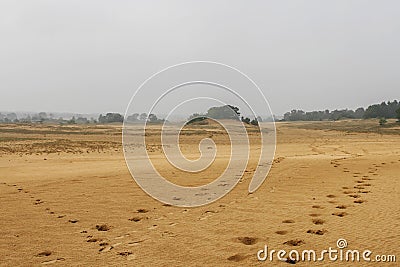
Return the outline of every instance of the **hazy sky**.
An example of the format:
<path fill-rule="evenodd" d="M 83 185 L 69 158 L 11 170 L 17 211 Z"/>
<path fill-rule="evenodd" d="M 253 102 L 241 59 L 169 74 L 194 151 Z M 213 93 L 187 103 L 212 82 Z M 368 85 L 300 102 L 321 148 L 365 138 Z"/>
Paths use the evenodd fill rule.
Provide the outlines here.
<path fill-rule="evenodd" d="M 193 60 L 210 60 L 232 65 L 250 76 L 259 85 L 269 101 L 273 112 L 278 115 L 294 108 L 309 110 L 319 109 L 352 108 L 378 102 L 400 98 L 400 1 L 335 0 L 329 1 L 217 1 L 144 1 L 82 1 L 60 0 L 36 1 L 0 0 L 0 110 L 17 111 L 60 111 L 88 113 L 113 111 L 123 112 L 136 88 L 152 74 L 170 65 Z"/>

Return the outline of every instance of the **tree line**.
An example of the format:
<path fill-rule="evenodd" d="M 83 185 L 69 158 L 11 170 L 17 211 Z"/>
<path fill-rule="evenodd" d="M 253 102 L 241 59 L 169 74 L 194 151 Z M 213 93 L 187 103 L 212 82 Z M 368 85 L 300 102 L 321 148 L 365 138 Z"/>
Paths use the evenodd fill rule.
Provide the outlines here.
<path fill-rule="evenodd" d="M 62 117 L 57 117 L 51 113 L 47 114 L 46 112 L 41 112 L 34 114 L 23 115 L 18 117 L 16 113 L 12 112 L 13 113 L 8 113 L 4 114 L 0 113 L 0 123 L 36 123 L 59 124 L 82 124 L 97 123 L 97 120 L 93 118 L 88 118 L 80 116 L 69 118 L 66 119 Z"/>
<path fill-rule="evenodd" d="M 355 110 L 347 109 L 328 111 L 330 110 L 318 111 L 305 112 L 302 110 L 293 110 L 284 114 L 283 121 L 313 121 L 332 120 L 334 121 L 344 119 L 359 119 L 382 118 L 386 119 L 397 118 L 400 122 L 400 102 L 394 100 L 393 102 L 389 101 L 378 104 L 374 104 L 369 106 L 365 109 L 361 107 Z"/>
<path fill-rule="evenodd" d="M 305 112 L 302 110 L 293 110 L 284 114 L 282 121 L 316 121 L 331 120 L 335 121 L 343 119 L 360 119 L 379 118 L 383 125 L 387 119 L 397 118 L 400 123 L 400 102 L 396 100 L 370 105 L 365 109 L 361 107 L 355 110 L 347 109 L 328 111 L 330 110 Z M 132 123 L 139 122 L 160 123 L 164 122 L 164 119 L 159 119 L 155 114 L 137 113 L 132 114 L 126 117 L 118 113 L 112 113 L 100 114 L 97 120 L 93 118 L 88 119 L 82 116 L 74 117 L 69 119 L 57 118 L 52 114 L 48 114 L 44 112 L 40 112 L 36 114 L 26 116 L 22 118 L 18 118 L 16 113 L 0 114 L 0 123 L 47 123 L 70 124 L 79 124 L 98 123 L 102 124 L 113 123 L 121 123 L 125 120 Z M 204 120 L 207 118 L 220 119 L 228 119 L 239 120 L 247 124 L 256 125 L 263 120 L 258 116 L 252 119 L 241 115 L 239 108 L 232 105 L 225 105 L 218 107 L 211 107 L 205 114 L 195 113 L 188 118 L 188 123 Z"/>
<path fill-rule="evenodd" d="M 59 124 L 88 124 L 92 123 L 95 124 L 122 123 L 124 120 L 124 116 L 119 113 L 112 113 L 100 114 L 97 119 L 93 118 L 89 119 L 83 116 L 73 116 L 69 118 L 65 119 L 62 117 L 55 117 L 53 113 L 40 112 L 36 114 L 26 115 L 19 117 L 13 112 L 4 114 L 0 113 L 0 123 L 36 123 Z M 136 113 L 126 117 L 128 122 L 135 122 L 146 121 L 152 123 L 157 123 L 165 121 L 159 118 L 154 114 L 150 114 L 142 113 L 140 114 Z"/>

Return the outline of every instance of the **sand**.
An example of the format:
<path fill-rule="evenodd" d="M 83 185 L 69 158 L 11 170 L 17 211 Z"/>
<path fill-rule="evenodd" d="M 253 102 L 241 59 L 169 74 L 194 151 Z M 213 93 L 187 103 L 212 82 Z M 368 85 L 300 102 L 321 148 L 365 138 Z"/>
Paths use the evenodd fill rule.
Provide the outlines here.
<path fill-rule="evenodd" d="M 400 136 L 397 131 L 364 131 L 371 122 L 349 121 L 333 123 L 277 123 L 277 150 L 271 171 L 263 185 L 254 194 L 248 194 L 247 188 L 256 164 L 253 158 L 242 180 L 227 196 L 209 205 L 196 208 L 180 208 L 164 205 L 144 193 L 133 180 L 125 163 L 121 146 L 121 127 L 117 125 L 93 126 L 0 125 L 0 193 L 1 209 L 0 232 L 0 266 L 190 266 L 287 266 L 288 262 L 259 262 L 256 253 L 267 245 L 271 249 L 299 250 L 310 249 L 318 251 L 331 247 L 336 248 L 336 240 L 346 238 L 349 249 L 370 250 L 375 254 L 394 254 L 400 262 L 400 209 L 399 205 L 400 187 Z M 186 185 L 198 185 L 209 181 L 213 175 L 200 175 L 194 179 L 168 168 L 160 152 L 160 146 L 155 137 L 152 149 L 152 160 L 165 171 L 172 181 Z M 324 262 L 296 262 L 297 266 L 397 266 L 396 263 L 358 263 L 330 262 L 327 258 Z M 184 145 L 189 157 L 197 157 L 197 138 L 188 138 Z M 217 172 L 226 165 L 223 159 L 212 171 Z M 226 142 L 221 142 L 222 152 L 227 153 Z"/>

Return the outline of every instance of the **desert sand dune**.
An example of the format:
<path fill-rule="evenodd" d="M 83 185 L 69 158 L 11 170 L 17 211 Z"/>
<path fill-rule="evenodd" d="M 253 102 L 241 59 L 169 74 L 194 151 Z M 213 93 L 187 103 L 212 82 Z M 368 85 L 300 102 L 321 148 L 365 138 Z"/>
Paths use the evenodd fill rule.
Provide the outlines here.
<path fill-rule="evenodd" d="M 253 157 L 238 185 L 225 197 L 209 205 L 196 208 L 178 208 L 158 202 L 143 192 L 133 180 L 126 166 L 122 151 L 120 126 L 22 126 L 4 125 L 0 127 L 0 197 L 1 205 L 0 236 L 0 266 L 151 266 L 287 266 L 288 262 L 258 262 L 256 253 L 266 245 L 272 249 L 313 249 L 319 251 L 331 247 L 336 248 L 337 239 L 346 238 L 349 249 L 369 249 L 375 254 L 395 254 L 400 259 L 400 209 L 399 205 L 400 187 L 400 135 L 395 132 L 370 132 L 360 130 L 360 122 L 356 122 L 358 131 L 349 131 L 349 121 L 344 128 L 331 129 L 332 125 L 304 123 L 277 123 L 277 150 L 270 174 L 257 192 L 248 195 L 247 188 L 256 164 Z M 210 175 L 226 167 L 227 144 L 219 134 L 222 158 L 210 172 L 201 174 L 192 180 L 167 165 L 161 154 L 161 148 L 155 137 L 151 149 L 152 159 L 158 167 L 162 168 L 171 181 L 188 185 L 204 184 L 214 178 Z M 198 139 L 192 137 L 184 140 L 184 151 L 194 158 L 198 155 Z M 351 266 L 343 262 L 292 262 L 299 266 Z M 396 263 L 367 263 L 372 266 L 397 266 Z M 365 263 L 350 263 L 354 266 L 365 266 Z"/>

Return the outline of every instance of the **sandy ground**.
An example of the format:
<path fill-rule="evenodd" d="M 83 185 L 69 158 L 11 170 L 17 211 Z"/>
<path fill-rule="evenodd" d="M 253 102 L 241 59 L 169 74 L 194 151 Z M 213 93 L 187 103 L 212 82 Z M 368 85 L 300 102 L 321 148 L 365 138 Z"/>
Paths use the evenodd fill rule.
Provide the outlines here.
<path fill-rule="evenodd" d="M 247 194 L 248 184 L 254 171 L 254 162 L 250 163 L 242 180 L 227 196 L 210 205 L 196 208 L 180 208 L 164 205 L 145 194 L 133 180 L 126 166 L 121 147 L 121 128 L 117 126 L 22 126 L 0 125 L 0 193 L 1 209 L 0 232 L 0 266 L 178 266 L 288 266 L 288 262 L 272 261 L 258 261 L 256 253 L 267 245 L 270 250 L 314 250 L 319 252 L 330 247 L 336 249 L 336 241 L 340 238 L 347 239 L 348 249 L 372 250 L 371 260 L 378 254 L 396 256 L 397 263 L 360 262 L 356 263 L 332 262 L 327 258 L 322 262 L 296 262 L 297 266 L 396 266 L 400 260 L 400 178 L 400 136 L 398 132 L 358 131 L 364 122 L 357 122 L 352 132 L 352 122 L 339 123 L 277 123 L 277 150 L 271 171 L 263 185 L 253 194 Z M 154 141 L 154 161 L 162 167 L 164 158 L 156 156 L 161 146 Z M 181 179 L 181 174 L 170 172 L 171 179 L 187 184 L 189 180 Z M 196 137 L 186 143 L 188 153 L 196 150 L 189 147 L 198 145 Z M 223 160 L 218 166 L 222 169 L 225 165 Z M 199 185 L 197 178 L 192 185 Z"/>

